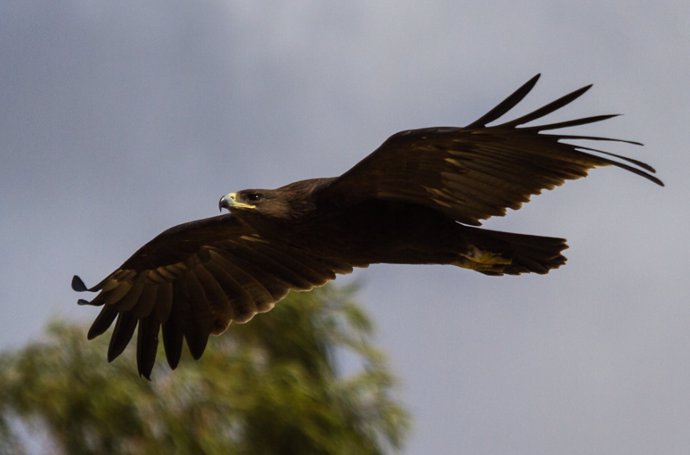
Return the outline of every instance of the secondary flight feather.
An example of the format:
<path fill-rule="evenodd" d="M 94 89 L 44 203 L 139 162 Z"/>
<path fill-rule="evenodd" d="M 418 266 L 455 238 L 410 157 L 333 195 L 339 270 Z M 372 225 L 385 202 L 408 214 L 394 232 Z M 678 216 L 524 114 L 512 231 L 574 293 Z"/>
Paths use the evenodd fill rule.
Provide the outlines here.
<path fill-rule="evenodd" d="M 640 143 L 604 137 L 553 133 L 557 130 L 602 121 L 614 115 L 599 115 L 533 126 L 525 126 L 565 106 L 584 94 L 591 86 L 583 87 L 516 119 L 493 125 L 530 92 L 538 79 L 537 75 L 476 121 L 464 127 L 438 127 L 402 131 L 388 138 L 379 148 L 339 177 L 303 180 L 275 189 L 249 189 L 225 194 L 218 205 L 231 213 L 178 225 L 163 232 L 135 252 L 120 267 L 90 288 L 77 276 L 72 279 L 73 290 L 99 292 L 92 301 L 80 299 L 79 303 L 103 307 L 88 332 L 89 340 L 103 333 L 115 322 L 108 351 L 109 362 L 123 352 L 137 330 L 137 361 L 139 373 L 148 378 L 154 365 L 161 332 L 168 364 L 177 367 L 185 341 L 194 359 L 203 355 L 209 335 L 222 333 L 231 323 L 245 323 L 258 313 L 267 312 L 291 290 L 306 291 L 359 267 L 376 263 L 449 264 L 491 275 L 545 273 L 566 263 L 562 252 L 567 246 L 564 239 L 494 231 L 475 227 L 488 217 L 505 215 L 507 208 L 519 209 L 531 196 L 586 175 L 591 168 L 614 165 L 663 186 L 652 167 L 640 161 L 579 144 L 579 140 Z"/>

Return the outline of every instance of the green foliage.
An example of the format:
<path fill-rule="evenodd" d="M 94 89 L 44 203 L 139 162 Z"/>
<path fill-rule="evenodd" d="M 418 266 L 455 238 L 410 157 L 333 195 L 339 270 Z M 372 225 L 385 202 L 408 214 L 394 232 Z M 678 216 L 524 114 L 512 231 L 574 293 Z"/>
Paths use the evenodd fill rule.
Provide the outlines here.
<path fill-rule="evenodd" d="M 111 364 L 105 363 L 106 336 L 87 343 L 83 327 L 56 321 L 49 325 L 45 341 L 32 344 L 17 352 L 6 352 L 0 356 L 0 454 L 21 451 L 20 440 L 11 432 L 11 423 L 17 419 L 32 427 L 47 429 L 57 454 L 138 454 L 165 453 L 198 454 L 382 454 L 400 447 L 408 424 L 408 415 L 391 397 L 393 382 L 381 355 L 371 344 L 372 327 L 367 317 L 351 299 L 351 291 L 326 287 L 307 293 L 293 293 L 268 314 L 261 315 L 245 325 L 234 326 L 221 337 L 213 337 L 202 360 L 190 362 L 188 354 L 174 373 L 159 360 L 151 383 L 137 376 L 133 349 Z M 336 350 L 348 349 L 360 365 L 347 375 L 339 369 L 334 359 Z"/>

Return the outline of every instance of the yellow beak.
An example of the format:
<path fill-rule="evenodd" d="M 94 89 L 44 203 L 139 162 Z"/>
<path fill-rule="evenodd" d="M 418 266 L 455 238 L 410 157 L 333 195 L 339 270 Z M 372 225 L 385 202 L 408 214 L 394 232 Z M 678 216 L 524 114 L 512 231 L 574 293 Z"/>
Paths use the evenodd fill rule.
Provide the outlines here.
<path fill-rule="evenodd" d="M 220 198 L 219 203 L 219 208 L 220 212 L 224 208 L 228 209 L 229 211 L 233 209 L 253 209 L 257 206 L 237 201 L 237 193 L 233 192 L 227 194 Z"/>

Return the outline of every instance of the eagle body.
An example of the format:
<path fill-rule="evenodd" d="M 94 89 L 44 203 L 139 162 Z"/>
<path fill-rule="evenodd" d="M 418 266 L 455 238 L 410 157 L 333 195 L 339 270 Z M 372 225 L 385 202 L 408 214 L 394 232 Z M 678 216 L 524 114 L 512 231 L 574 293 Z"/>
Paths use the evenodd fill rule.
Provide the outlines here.
<path fill-rule="evenodd" d="M 373 152 L 339 177 L 303 180 L 274 189 L 249 189 L 226 194 L 219 200 L 219 207 L 231 213 L 182 224 L 164 231 L 134 253 L 121 266 L 90 289 L 77 275 L 72 280 L 73 290 L 99 293 L 90 301 L 79 299 L 79 303 L 102 307 L 88 333 L 89 339 L 100 335 L 115 323 L 108 351 L 109 361 L 121 354 L 137 330 L 137 360 L 139 373 L 148 378 L 154 366 L 160 334 L 169 366 L 177 367 L 185 341 L 193 357 L 200 358 L 210 335 L 222 333 L 231 323 L 245 323 L 258 313 L 267 312 L 291 290 L 306 291 L 359 267 L 380 263 L 403 264 L 448 264 L 490 275 L 533 273 L 543 274 L 564 264 L 565 239 L 494 231 L 480 227 L 483 220 L 521 207 L 531 196 L 586 175 L 594 167 L 616 166 L 663 186 L 649 164 L 578 143 L 583 140 L 640 143 L 603 137 L 555 133 L 551 131 L 606 120 L 614 115 L 601 115 L 533 126 L 527 125 L 574 101 L 591 87 L 583 87 L 521 117 L 499 124 L 493 124 L 529 93 L 539 79 L 537 75 L 476 121 L 464 127 L 438 127 L 402 131 L 391 136 Z"/>
<path fill-rule="evenodd" d="M 565 240 L 548 237 L 521 235 L 473 228 L 456 222 L 452 217 L 430 207 L 395 199 L 368 198 L 351 200 L 340 198 L 333 201 L 321 195 L 337 179 L 329 178 L 300 181 L 276 190 L 245 190 L 252 194 L 261 194 L 264 200 L 250 210 L 238 210 L 236 216 L 242 222 L 250 225 L 259 237 L 270 238 L 280 231 L 282 244 L 319 257 L 341 260 L 358 268 L 377 263 L 404 264 L 450 264 L 476 270 L 486 274 L 517 274 L 527 272 L 543 273 L 566 262 L 560 251 L 566 248 Z"/>

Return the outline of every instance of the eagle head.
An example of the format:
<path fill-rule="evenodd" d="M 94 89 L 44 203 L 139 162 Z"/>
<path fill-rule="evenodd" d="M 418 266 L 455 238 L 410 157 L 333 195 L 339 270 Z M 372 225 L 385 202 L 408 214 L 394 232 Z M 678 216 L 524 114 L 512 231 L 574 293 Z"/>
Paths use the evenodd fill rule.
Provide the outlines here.
<path fill-rule="evenodd" d="M 241 191 L 228 193 L 220 198 L 219 203 L 219 210 L 227 209 L 238 214 L 244 214 L 261 215 L 274 218 L 290 218 L 291 207 L 288 195 L 278 190 L 254 189 L 247 189 Z"/>

